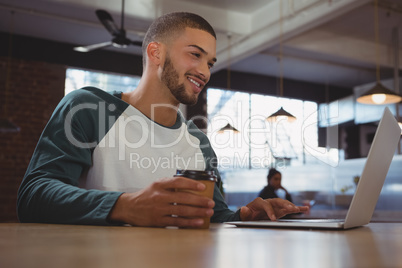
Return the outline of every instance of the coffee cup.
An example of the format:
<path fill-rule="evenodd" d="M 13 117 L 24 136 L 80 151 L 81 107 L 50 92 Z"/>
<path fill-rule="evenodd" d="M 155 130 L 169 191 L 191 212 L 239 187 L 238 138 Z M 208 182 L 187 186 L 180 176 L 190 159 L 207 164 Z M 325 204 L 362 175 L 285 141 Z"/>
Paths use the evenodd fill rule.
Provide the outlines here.
<path fill-rule="evenodd" d="M 209 171 L 189 170 L 177 170 L 175 175 L 173 176 L 176 177 L 185 177 L 191 179 L 196 180 L 202 183 L 206 186 L 205 190 L 201 191 L 184 190 L 180 190 L 180 191 L 184 191 L 203 196 L 213 199 L 213 196 L 215 184 L 217 180 L 217 178 L 214 172 L 215 171 Z M 204 229 L 208 229 L 210 224 L 210 219 L 209 217 L 205 217 L 204 219 L 203 217 L 204 223 L 200 228 Z"/>

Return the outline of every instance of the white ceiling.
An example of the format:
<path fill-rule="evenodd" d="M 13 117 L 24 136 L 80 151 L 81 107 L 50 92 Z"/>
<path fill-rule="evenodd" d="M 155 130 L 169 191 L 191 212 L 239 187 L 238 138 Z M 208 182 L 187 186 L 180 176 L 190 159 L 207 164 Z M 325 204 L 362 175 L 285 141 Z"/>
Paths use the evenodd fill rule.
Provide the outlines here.
<path fill-rule="evenodd" d="M 173 11 L 189 11 L 202 15 L 212 24 L 218 34 L 217 61 L 214 71 L 225 68 L 230 64 L 232 70 L 274 76 L 280 76 L 280 65 L 278 64 L 279 44 L 282 38 L 283 58 L 283 76 L 287 78 L 336 86 L 351 87 L 375 81 L 376 49 L 374 30 L 374 1 L 364 0 L 282 0 L 283 12 L 280 12 L 281 0 L 126 0 L 125 25 L 129 39 L 140 40 L 152 20 L 162 14 Z M 121 0 L 0 0 L 0 31 L 36 37 L 79 45 L 87 45 L 109 41 L 112 37 L 100 23 L 95 14 L 96 9 L 106 9 L 113 17 L 118 25 L 120 24 Z M 392 69 L 395 65 L 395 54 L 392 30 L 399 27 L 399 62 L 402 62 L 402 0 L 379 0 L 379 57 L 378 61 L 381 65 L 381 74 L 387 78 L 392 77 Z M 108 48 L 123 53 L 140 54 L 140 49 L 134 46 L 126 49 Z"/>

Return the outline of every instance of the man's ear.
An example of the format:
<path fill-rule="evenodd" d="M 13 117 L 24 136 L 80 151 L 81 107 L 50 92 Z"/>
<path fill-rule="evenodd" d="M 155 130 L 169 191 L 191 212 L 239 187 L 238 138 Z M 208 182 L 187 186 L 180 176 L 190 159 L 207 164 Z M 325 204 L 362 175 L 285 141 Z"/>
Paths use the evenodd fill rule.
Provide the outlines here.
<path fill-rule="evenodd" d="M 148 60 L 154 64 L 154 65 L 158 66 L 161 64 L 162 60 L 162 48 L 160 43 L 154 42 L 152 42 L 148 44 L 147 48 L 147 52 Z"/>

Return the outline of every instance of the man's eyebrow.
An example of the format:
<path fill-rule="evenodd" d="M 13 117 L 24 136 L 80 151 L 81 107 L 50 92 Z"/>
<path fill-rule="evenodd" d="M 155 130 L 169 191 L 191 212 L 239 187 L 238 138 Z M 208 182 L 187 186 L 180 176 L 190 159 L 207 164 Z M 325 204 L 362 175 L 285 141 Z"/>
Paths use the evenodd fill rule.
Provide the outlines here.
<path fill-rule="evenodd" d="M 189 45 L 189 47 L 194 47 L 201 51 L 204 55 L 208 55 L 208 51 L 207 53 L 203 48 L 198 46 L 199 45 Z M 215 58 L 213 58 L 212 61 L 215 62 L 218 60 Z"/>

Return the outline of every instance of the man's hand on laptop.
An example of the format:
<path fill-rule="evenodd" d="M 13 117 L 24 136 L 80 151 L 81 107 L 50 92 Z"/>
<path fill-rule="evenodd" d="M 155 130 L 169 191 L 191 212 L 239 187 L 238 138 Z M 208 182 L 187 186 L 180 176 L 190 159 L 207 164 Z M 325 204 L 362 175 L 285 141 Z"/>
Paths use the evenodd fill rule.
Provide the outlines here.
<path fill-rule="evenodd" d="M 267 199 L 257 198 L 245 206 L 241 207 L 240 213 L 240 217 L 242 221 L 265 220 L 269 219 L 274 221 L 288 214 L 303 212 L 309 211 L 309 207 L 305 206 L 297 206 L 290 202 L 286 200 L 279 198 Z"/>

